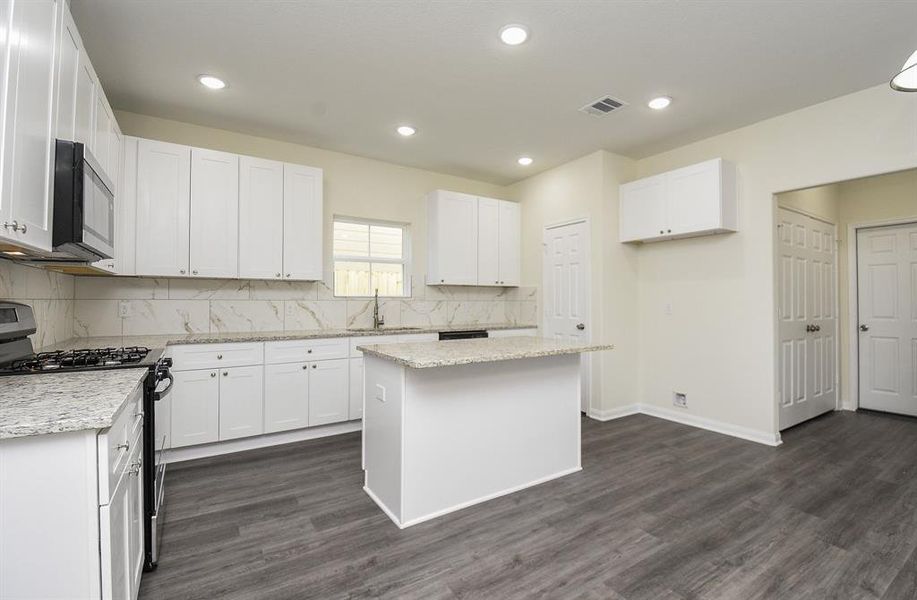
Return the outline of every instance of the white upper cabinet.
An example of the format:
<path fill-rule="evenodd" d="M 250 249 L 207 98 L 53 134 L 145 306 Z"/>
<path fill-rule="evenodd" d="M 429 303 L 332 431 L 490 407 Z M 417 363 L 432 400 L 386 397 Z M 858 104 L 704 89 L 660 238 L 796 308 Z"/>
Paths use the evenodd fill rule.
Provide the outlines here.
<path fill-rule="evenodd" d="M 520 264 L 521 222 L 519 205 L 512 202 L 441 190 L 431 192 L 428 201 L 428 285 L 456 285 L 507 286 L 519 285 L 521 268 Z"/>
<path fill-rule="evenodd" d="M 136 177 L 136 271 L 138 275 L 163 276 L 187 276 L 189 267 L 189 230 L 191 151 L 190 147 L 143 139 L 138 142 Z"/>
<path fill-rule="evenodd" d="M 95 127 L 96 88 L 98 84 L 95 73 L 89 61 L 84 49 L 81 49 L 80 64 L 77 75 L 74 141 L 81 142 L 91 149 L 93 146 Z"/>
<path fill-rule="evenodd" d="M 427 285 L 478 285 L 478 197 L 467 194 L 442 190 L 436 190 L 429 195 L 427 204 L 428 216 L 428 280 Z"/>
<path fill-rule="evenodd" d="M 625 184 L 620 186 L 620 242 L 651 241 L 737 231 L 737 195 L 735 165 L 721 159 L 715 159 Z"/>
<path fill-rule="evenodd" d="M 115 198 L 116 206 L 115 218 L 116 223 L 115 242 L 115 273 L 122 275 L 136 275 L 136 236 L 137 190 L 137 161 L 139 142 L 138 138 L 128 136 L 124 136 L 120 145 L 121 161 L 121 174 Z"/>
<path fill-rule="evenodd" d="M 191 152 L 190 267 L 192 276 L 207 277 L 238 277 L 238 271 L 239 157 L 234 154 L 194 148 Z"/>
<path fill-rule="evenodd" d="M 321 169 L 286 163 L 284 167 L 283 204 L 283 279 L 321 280 L 323 268 L 322 252 L 323 212 L 323 173 Z"/>
<path fill-rule="evenodd" d="M 82 43 L 78 32 L 69 11 L 65 10 L 63 14 L 63 22 L 61 30 L 58 55 L 57 90 L 57 107 L 56 138 L 70 140 L 76 140 L 76 118 L 78 83 L 80 74 Z"/>
<path fill-rule="evenodd" d="M 519 286 L 521 281 L 521 207 L 517 202 L 499 201 L 499 250 L 498 257 L 500 285 L 509 286 Z"/>
<path fill-rule="evenodd" d="M 283 276 L 284 220 L 284 166 L 281 162 L 241 156 L 239 160 L 239 276 L 248 279 L 279 279 Z"/>
<path fill-rule="evenodd" d="M 2 116 L 2 164 L 0 168 L 0 237 L 15 244 L 45 251 L 51 250 L 52 200 L 52 177 L 51 162 L 56 124 L 55 97 L 56 56 L 63 10 L 63 0 L 2 1 L 0 29 L 0 56 L 4 70 L 0 73 L 3 97 L 0 102 L 4 112 Z"/>

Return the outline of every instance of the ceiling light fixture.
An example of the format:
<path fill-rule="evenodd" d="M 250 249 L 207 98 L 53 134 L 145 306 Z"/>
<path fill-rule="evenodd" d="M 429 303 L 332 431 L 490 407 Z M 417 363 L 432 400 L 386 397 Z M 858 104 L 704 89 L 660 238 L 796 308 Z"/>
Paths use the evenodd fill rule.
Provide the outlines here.
<path fill-rule="evenodd" d="M 506 44 L 512 46 L 519 45 L 525 42 L 528 37 L 528 31 L 524 26 L 516 24 L 511 24 L 503 27 L 500 31 L 500 39 Z"/>
<path fill-rule="evenodd" d="M 890 84 L 891 88 L 897 91 L 912 92 L 917 92 L 917 51 L 915 51 L 907 60 L 902 67 L 900 72 L 891 79 Z"/>
<path fill-rule="evenodd" d="M 396 130 L 399 135 L 404 137 L 408 137 L 412 136 L 416 133 L 416 129 L 414 127 L 406 125 L 398 126 Z"/>
<path fill-rule="evenodd" d="M 671 104 L 672 100 L 670 97 L 665 96 L 661 96 L 652 99 L 648 102 L 648 106 L 652 109 L 657 110 L 661 110 L 667 108 Z"/>
<path fill-rule="evenodd" d="M 522 166 L 528 166 L 532 164 L 534 160 L 530 157 L 526 156 L 523 156 L 517 159 L 517 163 Z"/>
<path fill-rule="evenodd" d="M 224 80 L 212 75 L 203 74 L 198 76 L 199 83 L 208 88 L 214 90 L 219 90 L 225 88 L 227 84 L 226 84 Z"/>

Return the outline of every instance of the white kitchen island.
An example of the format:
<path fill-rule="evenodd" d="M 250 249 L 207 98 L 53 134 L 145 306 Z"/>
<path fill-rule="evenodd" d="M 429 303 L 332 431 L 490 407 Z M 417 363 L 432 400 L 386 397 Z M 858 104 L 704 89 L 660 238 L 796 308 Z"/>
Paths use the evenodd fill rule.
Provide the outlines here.
<path fill-rule="evenodd" d="M 580 470 L 580 353 L 613 348 L 609 345 L 584 345 L 533 337 L 513 337 L 400 344 L 368 345 L 360 347 L 365 358 L 363 446 L 365 477 L 364 490 L 399 527 L 405 527 Z"/>

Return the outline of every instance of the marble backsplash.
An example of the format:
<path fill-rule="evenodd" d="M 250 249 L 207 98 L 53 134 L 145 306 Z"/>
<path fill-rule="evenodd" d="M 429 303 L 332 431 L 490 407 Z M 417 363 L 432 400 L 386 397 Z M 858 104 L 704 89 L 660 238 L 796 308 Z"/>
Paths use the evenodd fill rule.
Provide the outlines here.
<path fill-rule="evenodd" d="M 327 285 L 321 282 L 282 282 L 272 281 L 87 277 L 76 277 L 73 307 L 73 331 L 75 336 L 139 335 L 169 333 L 237 332 L 371 327 L 372 323 L 372 299 L 336 299 Z M 455 324 L 504 323 L 532 324 L 537 322 L 537 295 L 535 287 L 501 288 L 453 286 L 415 286 L 413 298 L 380 299 L 380 310 L 388 326 L 434 326 Z"/>
<path fill-rule="evenodd" d="M 27 266 L 8 260 L 0 259 L 0 298 L 31 305 L 36 321 L 37 332 L 32 337 L 33 347 L 38 348 L 64 341 L 73 337 L 75 280 L 74 276 Z"/>

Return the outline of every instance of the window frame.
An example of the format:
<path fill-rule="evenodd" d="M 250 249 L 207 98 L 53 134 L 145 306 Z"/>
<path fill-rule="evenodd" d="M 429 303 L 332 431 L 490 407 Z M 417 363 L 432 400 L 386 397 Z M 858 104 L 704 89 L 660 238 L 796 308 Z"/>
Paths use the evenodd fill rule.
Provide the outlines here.
<path fill-rule="evenodd" d="M 374 264 L 401 264 L 403 269 L 403 295 L 397 296 L 388 296 L 380 294 L 380 298 L 412 298 L 412 287 L 413 277 L 411 273 L 411 232 L 410 223 L 396 221 L 339 215 L 333 215 L 332 222 L 331 282 L 332 294 L 334 298 L 347 299 L 360 299 L 373 298 L 373 295 L 337 295 L 335 281 L 337 261 Z M 369 256 L 337 255 L 334 251 L 334 238 L 335 226 L 338 222 L 361 225 L 398 228 L 402 230 L 402 259 L 382 258 L 373 258 Z"/>

